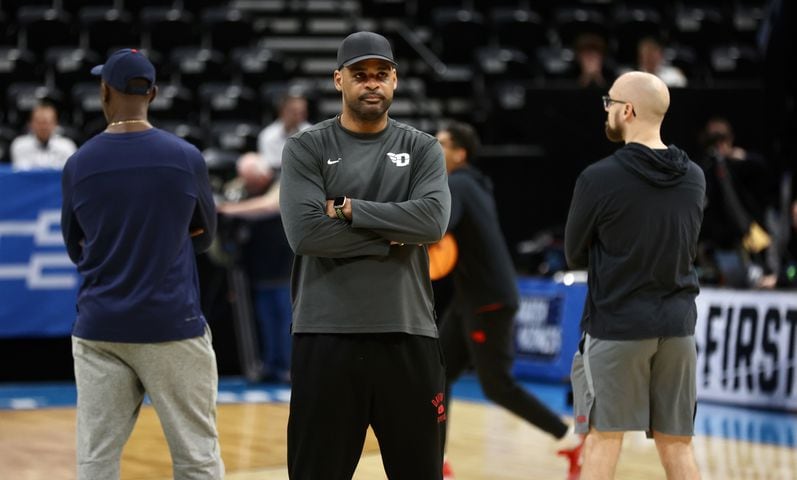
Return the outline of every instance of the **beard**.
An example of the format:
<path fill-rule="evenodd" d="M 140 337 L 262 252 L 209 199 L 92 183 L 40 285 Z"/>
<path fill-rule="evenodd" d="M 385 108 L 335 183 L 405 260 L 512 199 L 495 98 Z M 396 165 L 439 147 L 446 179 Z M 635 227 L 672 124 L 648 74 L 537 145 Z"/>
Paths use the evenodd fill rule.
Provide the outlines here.
<path fill-rule="evenodd" d="M 619 128 L 615 128 L 611 127 L 607 119 L 605 123 L 605 134 L 608 140 L 614 143 L 621 143 L 624 141 L 623 134 L 622 130 Z"/>
<path fill-rule="evenodd" d="M 381 94 L 377 94 L 381 100 L 376 103 L 368 103 L 366 98 L 375 94 L 365 94 L 355 98 L 346 98 L 346 104 L 352 115 L 358 120 L 364 122 L 372 122 L 381 118 L 387 111 L 392 103 L 392 99 Z"/>

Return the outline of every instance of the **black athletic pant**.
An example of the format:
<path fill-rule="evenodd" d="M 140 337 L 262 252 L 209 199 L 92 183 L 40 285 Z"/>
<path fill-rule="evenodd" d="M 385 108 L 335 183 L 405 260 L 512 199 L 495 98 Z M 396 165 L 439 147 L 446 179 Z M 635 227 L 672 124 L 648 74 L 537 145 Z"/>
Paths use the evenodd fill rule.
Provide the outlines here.
<path fill-rule="evenodd" d="M 557 415 L 521 386 L 513 377 L 511 371 L 513 363 L 513 320 L 516 308 L 504 307 L 479 313 L 459 311 L 456 305 L 452 304 L 445 313 L 441 322 L 440 339 L 446 362 L 446 398 L 450 399 L 451 386 L 469 365 L 473 365 L 484 393 L 487 398 L 557 438 L 564 437 L 568 427 Z"/>
<path fill-rule="evenodd" d="M 361 455 L 368 426 L 372 426 L 379 444 L 384 466 L 389 480 L 440 480 L 442 476 L 442 445 L 446 415 L 443 393 L 445 386 L 443 358 L 438 339 L 397 333 L 381 334 L 295 334 L 293 338 L 292 365 L 292 389 L 288 427 L 288 469 L 291 480 L 350 480 Z"/>

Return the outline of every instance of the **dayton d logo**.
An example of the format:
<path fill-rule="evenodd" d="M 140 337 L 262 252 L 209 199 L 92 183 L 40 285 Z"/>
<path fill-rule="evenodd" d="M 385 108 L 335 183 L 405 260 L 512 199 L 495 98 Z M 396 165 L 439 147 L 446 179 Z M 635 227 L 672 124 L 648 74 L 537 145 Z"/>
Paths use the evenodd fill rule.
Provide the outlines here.
<path fill-rule="evenodd" d="M 410 155 L 407 153 L 401 153 L 395 154 L 391 152 L 387 153 L 387 155 L 390 159 L 392 163 L 393 163 L 398 167 L 403 167 L 409 165 L 410 159 Z"/>

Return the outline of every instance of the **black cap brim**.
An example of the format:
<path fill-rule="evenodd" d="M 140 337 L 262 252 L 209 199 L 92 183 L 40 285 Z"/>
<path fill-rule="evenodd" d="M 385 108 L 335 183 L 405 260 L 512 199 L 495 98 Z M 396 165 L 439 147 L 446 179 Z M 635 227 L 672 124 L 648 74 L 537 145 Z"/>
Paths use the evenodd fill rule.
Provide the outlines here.
<path fill-rule="evenodd" d="M 368 54 L 370 55 L 365 55 L 353 58 L 343 63 L 340 67 L 347 67 L 364 60 L 372 59 L 376 59 L 383 60 L 389 63 L 395 67 L 397 64 L 394 60 L 388 57 L 382 55 Z"/>

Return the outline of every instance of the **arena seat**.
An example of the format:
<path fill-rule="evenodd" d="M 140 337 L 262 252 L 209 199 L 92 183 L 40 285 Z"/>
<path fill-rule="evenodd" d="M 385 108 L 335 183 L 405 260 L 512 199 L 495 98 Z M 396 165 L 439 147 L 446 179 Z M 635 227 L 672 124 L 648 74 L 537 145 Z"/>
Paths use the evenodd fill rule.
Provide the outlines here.
<path fill-rule="evenodd" d="M 18 25 L 12 21 L 5 11 L 0 10 L 0 46 L 13 46 L 17 45 Z"/>
<path fill-rule="evenodd" d="M 508 7 L 497 7 L 491 10 L 490 17 L 491 34 L 496 39 L 498 44 L 503 47 L 512 47 L 520 50 L 529 55 L 533 54 L 535 48 L 548 43 L 546 26 L 540 14 L 533 10 Z"/>
<path fill-rule="evenodd" d="M 670 31 L 670 38 L 672 42 L 688 45 L 696 51 L 702 61 L 707 61 L 711 48 L 718 45 L 727 44 L 731 39 L 732 27 L 722 7 L 717 5 L 702 5 L 681 4 L 676 9 L 672 27 Z"/>
<path fill-rule="evenodd" d="M 646 37 L 662 38 L 664 30 L 662 16 L 660 12 L 654 8 L 648 7 L 639 7 L 619 6 L 613 16 L 614 26 L 611 32 L 616 42 L 614 53 L 615 60 L 621 64 L 636 64 L 637 46 L 640 40 Z"/>
<path fill-rule="evenodd" d="M 542 46 L 535 51 L 536 55 L 546 82 L 552 83 L 556 83 L 565 79 L 570 75 L 574 67 L 574 54 L 572 49 L 559 46 Z"/>
<path fill-rule="evenodd" d="M 200 102 L 203 124 L 209 125 L 220 120 L 243 120 L 253 123 L 260 123 L 262 118 L 262 111 L 256 91 L 248 86 L 226 82 L 210 82 L 201 84 L 198 88 L 198 98 Z"/>
<path fill-rule="evenodd" d="M 115 47 L 137 47 L 141 46 L 140 33 L 131 13 L 127 11 L 103 6 L 88 6 L 80 9 L 77 14 L 78 19 L 81 29 L 81 45 L 97 52 L 104 53 Z"/>
<path fill-rule="evenodd" d="M 448 64 L 471 64 L 473 60 L 473 53 L 477 47 L 487 44 L 488 32 L 483 15 L 477 11 L 460 8 L 440 7 L 432 11 L 432 28 L 434 35 L 432 42 L 433 49 L 438 55 L 442 61 Z"/>
<path fill-rule="evenodd" d="M 252 20 L 248 13 L 240 9 L 216 6 L 202 11 L 200 19 L 204 46 L 222 51 L 227 51 L 233 48 L 249 46 L 255 39 L 256 34 Z"/>
<path fill-rule="evenodd" d="M 719 82 L 727 84 L 729 82 L 733 83 L 754 81 L 760 75 L 761 67 L 761 61 L 760 56 L 756 48 L 751 45 L 732 44 L 713 48 L 710 52 L 709 66 L 711 75 L 715 85 Z"/>
<path fill-rule="evenodd" d="M 52 45 L 78 45 L 79 37 L 77 25 L 72 22 L 72 17 L 65 11 L 44 6 L 32 5 L 22 5 L 17 12 L 17 21 L 20 27 L 18 39 L 18 46 L 29 49 L 38 56 L 48 47 Z"/>
<path fill-rule="evenodd" d="M 478 48 L 476 52 L 477 65 L 487 85 L 506 80 L 512 80 L 525 81 L 536 78 L 540 75 L 540 69 L 535 57 L 527 54 L 519 49 L 514 48 L 485 46 Z"/>
<path fill-rule="evenodd" d="M 587 33 L 593 33 L 604 37 L 608 37 L 608 28 L 606 19 L 603 13 L 593 8 L 589 8 L 581 6 L 569 7 L 558 7 L 554 12 L 551 19 L 553 28 L 557 34 L 561 46 L 569 47 L 573 45 L 575 40 L 580 34 Z"/>
<path fill-rule="evenodd" d="M 226 58 L 220 51 L 199 46 L 181 46 L 173 49 L 170 55 L 172 80 L 176 81 L 195 90 L 203 82 L 229 80 L 231 75 L 225 68 L 226 64 Z"/>
<path fill-rule="evenodd" d="M 241 82 L 253 88 L 257 88 L 266 81 L 285 80 L 293 76 L 295 62 L 286 60 L 283 55 L 270 49 L 259 46 L 252 47 L 240 47 L 232 49 L 229 60 L 232 70 L 237 81 Z"/>
<path fill-rule="evenodd" d="M 238 120 L 229 120 L 214 122 L 209 126 L 210 138 L 213 146 L 225 150 L 241 153 L 257 150 L 257 137 L 262 128 L 262 124 L 249 122 L 245 119 Z"/>
<path fill-rule="evenodd" d="M 140 22 L 143 34 L 142 41 L 143 45 L 155 48 L 164 52 L 169 52 L 177 47 L 193 45 L 199 45 L 201 40 L 201 33 L 199 27 L 194 20 L 194 16 L 189 12 L 177 8 L 159 7 L 144 7 L 140 13 Z"/>
<path fill-rule="evenodd" d="M 21 49 L 14 46 L 0 46 L 0 90 L 5 91 L 10 83 L 17 82 L 44 82 L 44 65 L 38 62 L 35 55 L 28 50 Z"/>
<path fill-rule="evenodd" d="M 197 98 L 193 91 L 181 84 L 172 82 L 159 84 L 158 94 L 150 106 L 150 111 L 154 117 L 162 119 L 198 123 L 200 119 L 200 115 L 196 106 Z"/>
<path fill-rule="evenodd" d="M 54 46 L 46 49 L 44 53 L 44 62 L 46 66 L 48 81 L 53 84 L 60 90 L 66 92 L 70 90 L 71 86 L 80 82 L 89 81 L 94 78 L 90 72 L 91 68 L 104 62 L 104 57 L 94 51 L 76 46 Z"/>
<path fill-rule="evenodd" d="M 179 121 L 169 120 L 162 120 L 155 116 L 151 116 L 149 121 L 156 127 L 172 133 L 195 146 L 202 151 L 207 145 L 206 135 L 201 128 L 194 124 Z"/>

